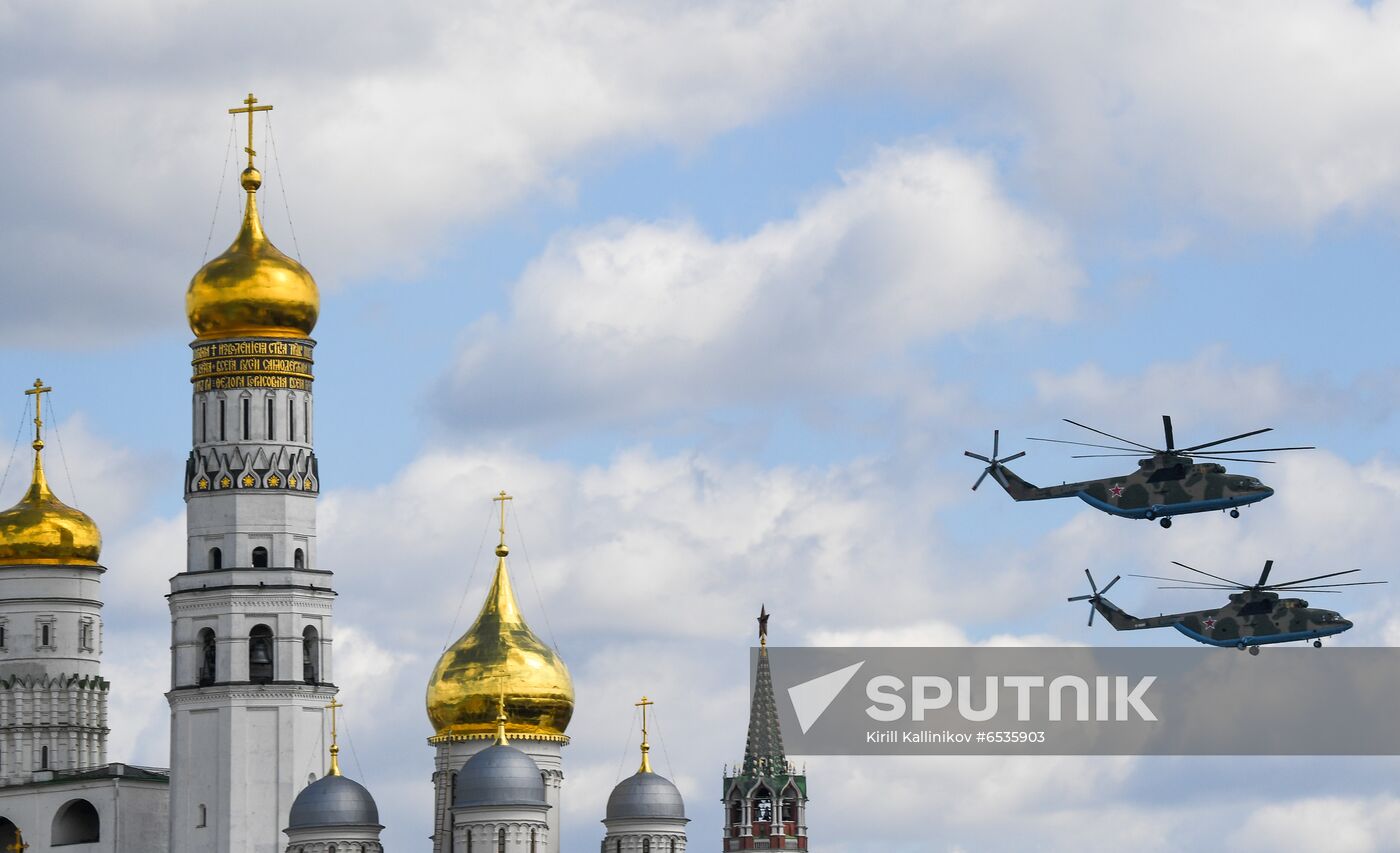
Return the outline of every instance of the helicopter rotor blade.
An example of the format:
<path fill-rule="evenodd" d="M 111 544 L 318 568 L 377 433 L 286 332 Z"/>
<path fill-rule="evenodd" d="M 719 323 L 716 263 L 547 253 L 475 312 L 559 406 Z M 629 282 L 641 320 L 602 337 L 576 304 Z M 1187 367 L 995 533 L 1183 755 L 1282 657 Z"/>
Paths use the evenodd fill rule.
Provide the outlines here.
<path fill-rule="evenodd" d="M 976 491 L 983 481 L 993 469 L 990 466 L 983 470 L 981 474 L 977 479 L 972 487 L 972 491 Z"/>
<path fill-rule="evenodd" d="M 1090 609 L 1090 613 L 1087 625 L 1091 628 L 1093 623 L 1096 612 L 1096 608 L 1091 604 Z"/>
<path fill-rule="evenodd" d="M 1164 429 L 1164 433 L 1166 442 L 1166 450 L 1170 452 L 1174 451 L 1174 434 L 1171 419 L 1169 415 L 1162 415 Z"/>
<path fill-rule="evenodd" d="M 1244 590 L 1250 588 L 1244 586 L 1214 583 L 1205 581 L 1141 574 L 1130 574 L 1129 576 L 1159 580 L 1182 584 L 1189 584 L 1198 588 L 1219 589 L 1235 589 Z"/>
<path fill-rule="evenodd" d="M 1266 561 L 1257 585 L 1262 589 L 1265 585 L 1273 565 L 1273 560 L 1266 560 Z"/>
<path fill-rule="evenodd" d="M 1340 594 L 1340 591 L 1330 589 L 1306 587 L 1302 587 L 1286 590 L 1284 592 L 1296 592 L 1300 591 L 1305 592 L 1313 592 L 1331 594 Z"/>
<path fill-rule="evenodd" d="M 1198 585 L 1159 585 L 1157 589 L 1169 589 L 1200 590 L 1205 589 L 1238 590 L 1245 591 L 1251 588 L 1246 587 L 1217 587 Z"/>
<path fill-rule="evenodd" d="M 1292 446 L 1288 447 L 1256 448 L 1253 449 L 1221 450 L 1213 450 L 1211 455 L 1272 452 L 1302 450 L 1316 449 L 1316 446 Z"/>
<path fill-rule="evenodd" d="M 1190 458 L 1195 459 L 1203 459 L 1228 462 L 1244 462 L 1266 464 L 1277 464 L 1272 460 L 1268 460 L 1247 458 L 1192 454 Z"/>
<path fill-rule="evenodd" d="M 1359 568 L 1357 569 L 1352 569 L 1291 581 L 1270 585 L 1266 588 L 1274 589 L 1275 588 L 1292 586 L 1326 578 L 1354 573 L 1361 571 Z"/>
<path fill-rule="evenodd" d="M 1085 568 L 1084 572 L 1092 590 L 1097 595 L 1098 590 L 1095 582 L 1089 569 Z"/>
<path fill-rule="evenodd" d="M 1272 431 L 1272 428 L 1263 428 L 1233 436 L 1212 441 L 1180 449 L 1178 452 L 1185 453 L 1235 441 L 1243 438 L 1267 432 Z"/>
<path fill-rule="evenodd" d="M 1086 458 L 1114 458 L 1133 457 L 1142 458 L 1143 452 L 1134 452 L 1132 453 L 1089 454 L 1076 455 L 1072 455 L 1071 458 L 1079 459 Z"/>
<path fill-rule="evenodd" d="M 1097 429 L 1075 421 L 1065 418 L 1064 421 L 1073 425 L 1121 442 L 1153 452 L 1159 452 L 1158 450 L 1147 445 L 1143 444 L 1115 435 Z"/>
<path fill-rule="evenodd" d="M 1126 451 L 1140 456 L 1141 451 L 1133 448 L 1063 440 L 1034 437 L 1027 437 L 1027 440 L 1032 440 L 1051 443 L 1058 443 L 1068 445 L 1097 448 Z"/>
<path fill-rule="evenodd" d="M 1067 598 L 1067 602 L 1073 602 L 1089 600 L 1094 598 L 1094 595 L 1083 595 Z"/>
<path fill-rule="evenodd" d="M 1174 564 L 1190 571 L 1195 572 L 1243 589 L 1247 589 L 1251 587 L 1245 584 L 1200 570 L 1189 566 L 1178 561 L 1170 561 Z"/>
<path fill-rule="evenodd" d="M 994 429 L 994 446 L 992 456 L 995 460 L 999 454 L 999 429 Z"/>
<path fill-rule="evenodd" d="M 968 451 L 964 451 L 964 455 L 971 458 L 990 464 L 992 463 L 992 459 L 982 455 Z"/>
<path fill-rule="evenodd" d="M 1102 596 L 1120 580 L 1121 580 L 1121 576 L 1115 576 L 1103 589 L 1098 591 L 1098 595 Z"/>
<path fill-rule="evenodd" d="M 1362 585 L 1370 585 L 1387 584 L 1389 581 L 1369 581 L 1367 582 L 1356 582 L 1329 584 L 1323 584 L 1305 587 L 1287 587 L 1281 591 L 1288 592 L 1304 590 L 1319 591 L 1329 588 L 1336 587 L 1346 587 Z"/>
<path fill-rule="evenodd" d="M 1003 464 L 1020 458 L 1026 455 L 1027 451 L 1022 451 L 1013 455 L 997 460 L 997 464 Z"/>

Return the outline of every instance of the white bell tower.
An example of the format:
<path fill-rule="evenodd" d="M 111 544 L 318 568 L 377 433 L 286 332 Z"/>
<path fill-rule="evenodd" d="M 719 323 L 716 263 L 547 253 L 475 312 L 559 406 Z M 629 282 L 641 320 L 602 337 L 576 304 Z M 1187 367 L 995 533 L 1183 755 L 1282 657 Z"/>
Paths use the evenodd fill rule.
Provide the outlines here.
<path fill-rule="evenodd" d="M 232 246 L 195 274 L 185 300 L 193 332 L 193 448 L 186 465 L 187 570 L 172 579 L 169 600 L 172 625 L 170 849 L 188 853 L 280 853 L 292 803 L 310 780 L 325 775 L 324 708 L 336 695 L 331 666 L 332 573 L 317 567 L 315 505 L 320 483 L 313 447 L 312 332 L 319 307 L 315 281 L 299 263 L 279 251 L 264 236 L 255 201 L 262 177 L 253 164 L 253 114 L 267 109 L 250 94 L 244 106 L 229 111 L 248 115 L 248 165 L 239 180 L 247 195 L 244 221 Z"/>

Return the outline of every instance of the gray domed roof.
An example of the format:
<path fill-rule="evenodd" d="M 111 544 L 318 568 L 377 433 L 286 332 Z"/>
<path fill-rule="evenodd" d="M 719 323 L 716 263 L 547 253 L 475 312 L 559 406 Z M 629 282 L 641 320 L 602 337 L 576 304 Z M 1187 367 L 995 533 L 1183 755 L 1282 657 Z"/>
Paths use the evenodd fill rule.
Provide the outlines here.
<path fill-rule="evenodd" d="M 291 807 L 289 821 L 289 829 L 343 825 L 379 825 L 379 818 L 376 804 L 369 791 L 357 782 L 340 775 L 327 775 L 307 786 L 295 799 Z"/>
<path fill-rule="evenodd" d="M 685 819 L 684 803 L 679 791 L 671 781 L 653 772 L 639 772 L 616 785 L 609 798 L 606 810 L 606 819 L 641 818 L 654 818 Z"/>
<path fill-rule="evenodd" d="M 478 753 L 464 764 L 457 778 L 454 806 L 515 805 L 547 806 L 546 790 L 539 768 L 532 759 L 518 748 L 505 744 L 496 744 Z"/>

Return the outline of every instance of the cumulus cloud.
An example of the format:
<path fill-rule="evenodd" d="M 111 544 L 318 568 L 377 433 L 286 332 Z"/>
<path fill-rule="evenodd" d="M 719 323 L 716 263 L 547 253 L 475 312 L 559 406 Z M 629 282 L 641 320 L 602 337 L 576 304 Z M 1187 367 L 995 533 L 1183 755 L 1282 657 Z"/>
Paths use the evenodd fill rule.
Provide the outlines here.
<path fill-rule="evenodd" d="M 458 423 L 498 425 L 539 419 L 542 410 L 589 420 L 621 420 L 724 403 L 756 401 L 816 389 L 849 388 L 871 374 L 873 365 L 921 340 L 1011 317 L 1068 318 L 1080 275 L 1058 230 L 1024 212 L 1006 196 L 989 161 L 935 145 L 884 150 L 868 165 L 843 175 L 842 185 L 816 198 L 793 217 L 731 240 L 713 238 L 691 223 L 613 223 L 560 236 L 530 265 L 514 288 L 510 318 L 485 320 L 465 334 L 467 344 L 438 392 L 440 403 Z"/>
<path fill-rule="evenodd" d="M 730 3 L 418 4 L 411 10 L 307 3 L 279 10 L 275 27 L 258 16 L 202 4 L 150 2 L 122 14 L 50 6 L 10 7 L 0 30 L 7 74 L 0 105 L 15 121 L 0 150 L 25 168 L 12 170 L 0 241 L 16 279 L 35 282 L 1 328 L 11 342 L 102 339 L 180 324 L 168 297 L 197 267 L 227 130 L 219 113 L 248 83 L 275 103 L 304 247 L 324 285 L 377 273 L 405 279 L 464 227 L 529 195 L 565 194 L 595 159 L 658 144 L 686 147 L 822 97 L 885 93 L 932 105 L 962 135 L 1006 141 L 1038 194 L 1065 207 L 1121 210 L 1145 199 L 1160 216 L 1213 215 L 1245 227 L 1310 227 L 1332 216 L 1396 211 L 1400 191 L 1400 122 L 1389 108 L 1400 86 L 1393 46 L 1400 23 L 1396 3 L 1153 5 L 1124 10 L 1103 0 L 991 10 L 982 2 L 864 4 L 846 0 L 759 6 Z M 234 50 L 248 72 L 231 81 L 226 64 L 209 60 Z M 269 218 L 283 224 L 273 168 L 269 170 Z M 214 251 L 227 240 L 233 224 L 226 208 Z"/>

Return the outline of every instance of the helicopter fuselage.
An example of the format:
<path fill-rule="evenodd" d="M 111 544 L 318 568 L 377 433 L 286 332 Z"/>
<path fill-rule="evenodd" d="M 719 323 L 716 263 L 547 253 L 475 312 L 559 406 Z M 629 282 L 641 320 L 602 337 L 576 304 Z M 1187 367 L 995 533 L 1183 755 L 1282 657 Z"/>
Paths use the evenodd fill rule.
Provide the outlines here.
<path fill-rule="evenodd" d="M 1157 454 L 1140 460 L 1138 470 L 1126 475 L 1037 488 L 1003 467 L 1007 492 L 1018 501 L 1077 497 L 1100 511 L 1125 518 L 1154 519 L 1184 514 L 1233 509 L 1269 498 L 1275 491 L 1254 477 L 1229 473 L 1224 466 L 1214 463 L 1195 463 L 1190 457 L 1176 454 Z"/>
<path fill-rule="evenodd" d="M 1095 608 L 1119 631 L 1171 627 L 1193 640 L 1207 645 L 1244 648 L 1254 645 L 1316 640 L 1348 631 L 1354 624 L 1334 611 L 1310 607 L 1306 600 L 1297 598 L 1281 598 L 1274 592 L 1248 590 L 1230 595 L 1230 603 L 1221 608 L 1139 618 L 1125 612 L 1105 598 L 1094 602 Z"/>

